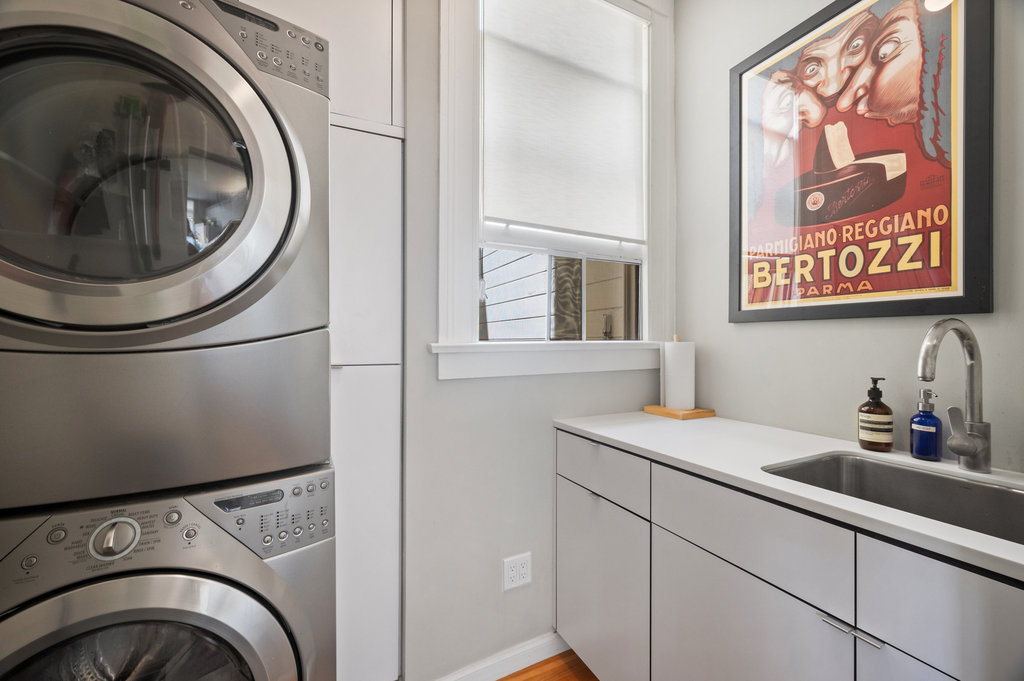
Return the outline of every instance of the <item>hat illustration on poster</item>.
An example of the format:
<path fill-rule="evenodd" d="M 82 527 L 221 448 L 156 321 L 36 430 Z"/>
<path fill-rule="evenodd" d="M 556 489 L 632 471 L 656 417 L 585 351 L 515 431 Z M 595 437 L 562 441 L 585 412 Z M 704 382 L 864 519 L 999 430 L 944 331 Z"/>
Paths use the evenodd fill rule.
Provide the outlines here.
<path fill-rule="evenodd" d="M 901 198 L 905 192 L 907 179 L 906 153 L 896 150 L 879 150 L 854 155 L 845 123 L 840 122 L 833 125 L 826 125 L 816 147 L 813 168 L 778 190 L 775 201 L 776 220 L 782 224 L 805 226 L 843 219 L 882 208 Z"/>

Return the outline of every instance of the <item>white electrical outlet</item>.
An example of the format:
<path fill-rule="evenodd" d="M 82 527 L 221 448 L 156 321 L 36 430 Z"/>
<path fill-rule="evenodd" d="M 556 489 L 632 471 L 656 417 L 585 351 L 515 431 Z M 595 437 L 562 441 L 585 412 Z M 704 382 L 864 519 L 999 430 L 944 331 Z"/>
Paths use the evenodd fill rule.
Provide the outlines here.
<path fill-rule="evenodd" d="M 525 553 L 503 559 L 503 588 L 505 591 L 529 584 L 532 580 L 531 552 Z"/>

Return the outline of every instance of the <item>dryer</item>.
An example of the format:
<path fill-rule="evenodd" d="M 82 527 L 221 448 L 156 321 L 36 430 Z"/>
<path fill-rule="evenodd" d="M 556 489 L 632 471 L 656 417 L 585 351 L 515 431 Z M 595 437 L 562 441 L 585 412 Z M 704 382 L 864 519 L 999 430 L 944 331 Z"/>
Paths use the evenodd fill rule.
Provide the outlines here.
<path fill-rule="evenodd" d="M 329 460 L 328 375 L 328 44 L 313 32 L 231 0 L 5 0 L 0 7 L 0 429 L 4 474 L 0 479 L 0 509 L 107 496 L 229 479 Z"/>
<path fill-rule="evenodd" d="M 293 475 L 188 493 L 128 499 L 99 505 L 64 506 L 54 510 L 0 518 L 0 680 L 157 678 L 173 681 L 335 681 L 334 509 L 333 470 L 323 465 Z"/>

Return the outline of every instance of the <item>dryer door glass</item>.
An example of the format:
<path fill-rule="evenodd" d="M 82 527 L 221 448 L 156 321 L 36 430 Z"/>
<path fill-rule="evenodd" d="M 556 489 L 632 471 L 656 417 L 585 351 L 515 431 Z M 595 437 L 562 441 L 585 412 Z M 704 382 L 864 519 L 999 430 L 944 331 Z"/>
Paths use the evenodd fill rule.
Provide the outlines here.
<path fill-rule="evenodd" d="M 34 656 L 7 674 L 0 676 L 0 681 L 39 681 L 43 679 L 60 679 L 90 681 L 144 680 L 149 681 L 254 681 L 252 671 L 239 654 L 220 638 L 195 627 L 174 622 L 136 622 L 116 625 L 90 632 L 60 643 Z"/>
<path fill-rule="evenodd" d="M 119 57 L 117 51 L 84 42 L 79 45 L 24 48 L 3 60 L 0 71 L 0 256 L 23 269 L 64 280 L 105 283 L 141 281 L 188 268 L 229 238 L 247 211 L 253 186 L 250 156 L 236 126 L 198 82 L 175 67 L 150 59 Z"/>

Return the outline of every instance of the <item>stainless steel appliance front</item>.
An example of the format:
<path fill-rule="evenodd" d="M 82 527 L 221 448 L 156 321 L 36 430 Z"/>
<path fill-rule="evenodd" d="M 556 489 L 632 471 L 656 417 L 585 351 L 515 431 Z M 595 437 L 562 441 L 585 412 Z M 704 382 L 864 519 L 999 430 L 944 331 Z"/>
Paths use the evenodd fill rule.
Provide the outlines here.
<path fill-rule="evenodd" d="M 327 42 L 313 33 L 230 0 L 5 0 L 0 7 L 0 230 L 0 425 L 7 471 L 0 484 L 0 509 L 222 480 L 328 460 L 327 310 L 328 158 Z M 74 485 L 52 485 L 42 500 L 24 493 L 41 469 L 66 470 Z"/>
<path fill-rule="evenodd" d="M 200 490 L 183 497 L 167 496 L 0 519 L 0 681 L 35 681 L 41 678 L 158 678 L 173 681 L 204 679 L 262 681 L 333 681 L 335 675 L 333 471 L 325 465 L 295 475 L 232 487 Z"/>

